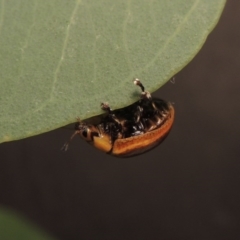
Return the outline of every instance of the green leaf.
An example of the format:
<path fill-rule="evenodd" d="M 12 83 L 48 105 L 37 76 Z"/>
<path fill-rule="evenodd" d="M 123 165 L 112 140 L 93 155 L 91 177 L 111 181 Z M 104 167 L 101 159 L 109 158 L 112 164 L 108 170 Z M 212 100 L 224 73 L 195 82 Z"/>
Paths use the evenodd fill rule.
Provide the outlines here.
<path fill-rule="evenodd" d="M 108 102 L 113 109 L 124 107 L 136 101 L 140 90 L 133 85 L 132 80 L 135 76 L 140 78 L 147 89 L 151 92 L 159 88 L 188 63 L 200 49 L 210 32 L 216 24 L 224 7 L 225 0 L 133 0 L 129 1 L 117 0 L 62 0 L 39 1 L 27 0 L 0 0 L 0 105 L 1 109 L 0 124 L 0 142 L 14 140 L 42 133 L 68 124 L 75 121 L 76 117 L 83 119 L 103 113 L 100 107 L 100 102 Z"/>
<path fill-rule="evenodd" d="M 36 227 L 32 224 L 28 222 L 25 218 L 18 216 L 14 213 L 11 211 L 4 209 L 0 208 L 0 239 L 5 240 L 48 240 L 53 239 L 45 233 L 41 231 Z"/>

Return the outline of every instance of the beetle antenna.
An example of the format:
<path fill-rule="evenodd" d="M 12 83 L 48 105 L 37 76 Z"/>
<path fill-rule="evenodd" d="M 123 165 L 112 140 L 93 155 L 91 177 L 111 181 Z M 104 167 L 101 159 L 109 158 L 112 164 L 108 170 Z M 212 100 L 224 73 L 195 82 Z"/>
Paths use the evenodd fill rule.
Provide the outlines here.
<path fill-rule="evenodd" d="M 67 142 L 65 143 L 61 149 L 63 151 L 67 151 L 69 147 L 69 145 L 72 140 L 79 132 L 80 131 L 75 131 Z"/>
<path fill-rule="evenodd" d="M 65 143 L 61 149 L 63 151 L 67 151 L 69 147 L 69 145 L 73 138 L 78 134 L 79 134 L 79 130 L 81 129 L 79 129 L 81 122 L 80 118 L 78 116 L 77 121 L 75 124 L 75 130 L 76 130 L 72 135 L 69 140 Z"/>
<path fill-rule="evenodd" d="M 145 91 L 145 89 L 143 85 L 139 79 L 137 78 L 134 79 L 134 84 L 140 87 L 142 91 L 141 98 L 146 99 L 151 99 L 152 98 L 150 93 L 147 91 Z"/>

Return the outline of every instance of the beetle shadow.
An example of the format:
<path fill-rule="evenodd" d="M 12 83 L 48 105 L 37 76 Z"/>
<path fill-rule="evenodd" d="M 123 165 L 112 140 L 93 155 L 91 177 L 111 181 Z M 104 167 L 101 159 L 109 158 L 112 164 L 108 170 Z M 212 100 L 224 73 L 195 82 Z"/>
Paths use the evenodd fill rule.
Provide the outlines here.
<path fill-rule="evenodd" d="M 138 91 L 134 91 L 133 93 L 132 91 L 131 97 L 140 99 L 141 93 Z"/>

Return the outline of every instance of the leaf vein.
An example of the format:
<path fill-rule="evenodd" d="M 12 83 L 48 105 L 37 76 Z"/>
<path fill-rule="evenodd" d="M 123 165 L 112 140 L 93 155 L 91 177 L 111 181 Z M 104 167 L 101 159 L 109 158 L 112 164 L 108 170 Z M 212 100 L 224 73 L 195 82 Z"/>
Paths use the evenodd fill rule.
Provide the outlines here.
<path fill-rule="evenodd" d="M 1 34 L 2 25 L 3 27 L 4 17 L 5 4 L 5 0 L 2 0 L 1 8 L 0 23 L 0 32 Z"/>
<path fill-rule="evenodd" d="M 146 66 L 141 69 L 142 73 L 144 71 L 152 65 L 164 50 L 166 50 L 166 49 L 171 42 L 177 35 L 182 29 L 184 25 L 187 21 L 189 17 L 194 11 L 197 7 L 200 1 L 201 0 L 196 0 L 194 4 L 192 6 L 188 12 L 185 16 L 183 20 L 180 25 L 176 28 L 176 32 L 175 30 L 172 35 L 168 38 L 163 46 L 156 54 L 154 58 L 145 65 Z"/>
<path fill-rule="evenodd" d="M 51 92 L 50 99 L 51 100 L 53 96 L 56 89 L 56 84 L 58 80 L 58 76 L 60 69 L 65 57 L 65 54 L 69 38 L 70 33 L 70 29 L 74 22 L 74 19 L 76 15 L 78 8 L 81 2 L 81 0 L 76 0 L 76 3 L 75 8 L 74 8 L 70 18 L 69 23 L 67 26 L 66 30 L 66 34 L 65 38 L 63 42 L 63 45 L 61 55 L 55 71 L 54 70 L 54 75 L 52 88 Z"/>

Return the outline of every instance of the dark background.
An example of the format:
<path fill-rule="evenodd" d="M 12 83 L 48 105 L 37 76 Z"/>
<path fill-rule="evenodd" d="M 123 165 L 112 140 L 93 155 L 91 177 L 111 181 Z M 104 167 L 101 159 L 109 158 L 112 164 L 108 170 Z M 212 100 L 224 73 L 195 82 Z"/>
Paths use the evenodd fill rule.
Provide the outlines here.
<path fill-rule="evenodd" d="M 16 210 L 57 238 L 70 240 L 75 239 L 126 240 L 130 239 L 199 240 L 213 240 L 240 239 L 240 89 L 240 1 L 229 0 L 218 25 L 210 35 L 206 43 L 194 60 L 177 75 L 174 83 L 169 82 L 154 95 L 175 102 L 176 118 L 172 131 L 164 143 L 152 151 L 134 158 L 120 159 L 108 156 L 93 148 L 79 138 L 74 139 L 68 152 L 63 154 L 59 149 L 73 131 L 61 129 L 28 139 L 0 145 L 0 204 Z"/>

